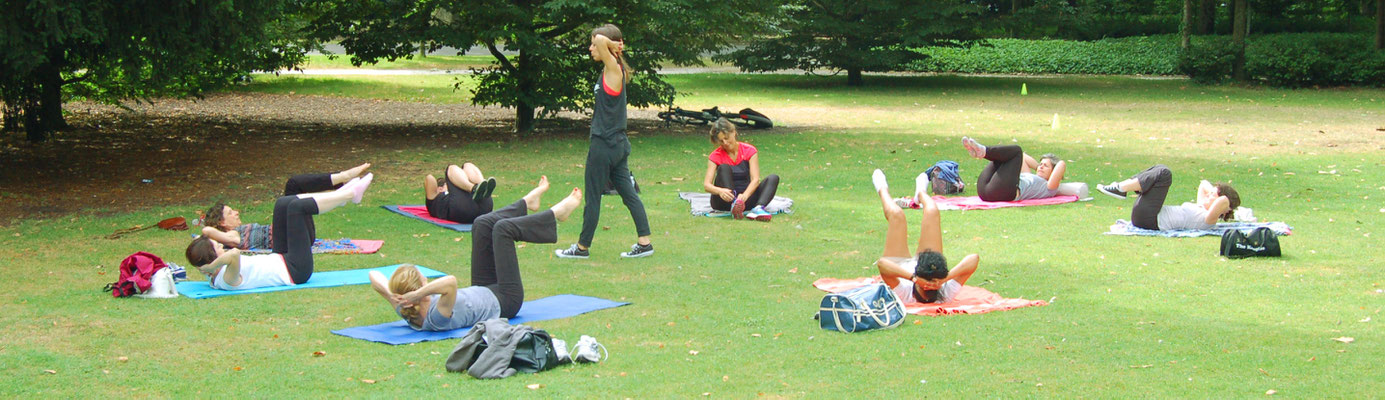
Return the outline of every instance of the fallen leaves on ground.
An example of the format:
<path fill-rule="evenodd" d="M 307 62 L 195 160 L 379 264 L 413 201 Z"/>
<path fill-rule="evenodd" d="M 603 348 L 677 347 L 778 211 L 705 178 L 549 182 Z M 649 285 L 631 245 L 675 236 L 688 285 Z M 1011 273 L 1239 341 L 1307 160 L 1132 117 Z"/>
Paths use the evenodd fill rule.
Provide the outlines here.
<path fill-rule="evenodd" d="M 1340 342 L 1349 344 L 1354 342 L 1355 338 L 1348 337 L 1342 336 L 1344 337 L 1333 338 L 1332 340 Z"/>
<path fill-rule="evenodd" d="M 312 354 L 312 356 L 317 357 L 322 357 L 326 355 L 326 352 L 324 351 L 318 350 L 320 351 L 314 351 Z"/>

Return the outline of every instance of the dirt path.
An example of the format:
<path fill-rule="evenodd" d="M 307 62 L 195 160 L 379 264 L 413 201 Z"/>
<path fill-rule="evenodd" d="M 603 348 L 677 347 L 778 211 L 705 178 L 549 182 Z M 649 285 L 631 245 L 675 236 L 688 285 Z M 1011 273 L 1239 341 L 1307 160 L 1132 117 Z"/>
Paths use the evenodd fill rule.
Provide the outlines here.
<path fill-rule="evenodd" d="M 513 112 L 507 109 L 331 97 L 245 93 L 213 94 L 202 100 L 163 100 L 153 104 L 133 105 L 133 112 L 102 105 L 79 103 L 66 105 L 73 130 L 59 133 L 49 142 L 36 145 L 25 142 L 22 132 L 0 135 L 0 199 L 7 205 L 0 208 L 0 226 L 10 225 L 21 219 L 50 218 L 79 213 L 111 214 L 161 205 L 199 203 L 215 197 L 230 200 L 261 199 L 281 189 L 281 178 L 298 172 L 331 170 L 393 150 L 490 140 L 526 140 L 512 134 Z M 564 112 L 559 118 L 539 121 L 538 136 L 587 135 L 587 116 Z M 632 129 L 654 123 L 654 111 L 631 110 Z"/>

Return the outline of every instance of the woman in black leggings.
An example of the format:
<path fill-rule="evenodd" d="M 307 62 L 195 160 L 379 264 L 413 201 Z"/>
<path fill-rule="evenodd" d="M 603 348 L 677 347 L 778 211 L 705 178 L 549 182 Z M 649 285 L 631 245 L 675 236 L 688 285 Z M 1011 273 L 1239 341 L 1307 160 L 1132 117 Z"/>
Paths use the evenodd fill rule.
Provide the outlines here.
<path fill-rule="evenodd" d="M 708 165 L 704 180 L 704 190 L 712 194 L 710 202 L 713 209 L 723 211 L 730 211 L 735 219 L 747 217 L 763 221 L 770 221 L 770 213 L 764 209 L 775 197 L 780 176 L 772 174 L 761 179 L 758 152 L 757 148 L 747 143 L 738 141 L 736 126 L 724 118 L 719 118 L 713 125 L 709 133 L 709 140 L 718 147 L 708 155 Z"/>
<path fill-rule="evenodd" d="M 991 161 L 978 176 L 976 191 L 981 200 L 993 202 L 1038 199 L 1053 197 L 1059 194 L 1059 188 L 1066 170 L 1066 163 L 1053 154 L 1045 154 L 1040 162 L 1024 153 L 1019 145 L 984 146 L 969 137 L 963 137 L 962 141 L 970 156 Z"/>
<path fill-rule="evenodd" d="M 311 246 L 315 239 L 312 216 L 327 212 L 350 201 L 359 204 L 366 189 L 374 179 L 371 173 L 343 184 L 341 188 L 330 192 L 313 193 L 279 197 L 275 202 L 272 224 L 273 231 L 277 233 L 273 238 L 273 254 L 261 255 L 242 255 L 239 249 L 224 250 L 223 246 L 205 235 L 197 238 L 188 247 L 185 254 L 188 260 L 209 278 L 212 287 L 225 290 L 240 290 L 271 286 L 302 284 L 311 277 L 314 267 Z"/>
<path fill-rule="evenodd" d="M 1165 206 L 1166 199 L 1173 180 L 1173 175 L 1170 169 L 1159 163 L 1126 180 L 1098 186 L 1098 192 L 1120 199 L 1126 199 L 1129 193 L 1140 193 L 1131 211 L 1131 222 L 1136 227 L 1153 230 L 1204 229 L 1212 228 L 1220 220 L 1230 221 L 1235 210 L 1241 203 L 1238 193 L 1229 183 L 1200 181 L 1195 202 L 1185 202 L 1178 206 Z"/>
<path fill-rule="evenodd" d="M 202 220 L 202 235 L 223 245 L 240 250 L 261 249 L 273 249 L 273 244 L 282 242 L 272 240 L 272 231 L 271 226 L 253 223 L 243 223 L 240 217 L 240 212 L 222 202 L 218 202 L 203 213 Z M 302 194 L 324 192 L 335 190 L 347 182 L 360 176 L 372 164 L 366 163 L 353 168 L 336 173 L 327 173 L 294 175 L 286 181 L 283 196 L 294 196 Z M 315 226 L 309 224 L 308 229 L 315 234 Z"/>
<path fill-rule="evenodd" d="M 574 188 L 567 197 L 549 209 L 533 214 L 527 213 L 539 210 L 539 197 L 548 187 L 547 177 L 542 177 L 537 187 L 522 199 L 502 208 L 476 218 L 472 231 L 471 274 L 472 285 L 490 288 L 499 300 L 501 318 L 513 318 L 519 311 L 524 299 L 524 290 L 520 274 L 515 242 L 543 243 L 557 243 L 557 222 L 565 221 L 582 202 L 582 189 Z"/>
<path fill-rule="evenodd" d="M 495 178 L 485 178 L 477 166 L 465 162 L 462 166 L 450 165 L 443 180 L 435 179 L 433 175 L 426 176 L 424 181 L 425 203 L 430 216 L 458 223 L 471 224 L 478 216 L 492 211 L 493 205 L 492 194 L 496 185 Z"/>

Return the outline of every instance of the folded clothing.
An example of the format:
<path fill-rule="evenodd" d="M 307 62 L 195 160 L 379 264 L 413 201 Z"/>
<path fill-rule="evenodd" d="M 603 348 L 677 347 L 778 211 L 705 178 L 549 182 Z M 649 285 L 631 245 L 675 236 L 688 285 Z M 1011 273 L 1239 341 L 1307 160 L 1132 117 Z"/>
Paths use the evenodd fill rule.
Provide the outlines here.
<path fill-rule="evenodd" d="M 1280 236 L 1290 235 L 1292 231 L 1290 226 L 1283 222 L 1227 222 L 1219 223 L 1208 229 L 1157 230 L 1151 230 L 1137 227 L 1127 220 L 1118 220 L 1105 234 L 1109 235 L 1138 236 L 1183 237 L 1220 236 L 1227 231 L 1234 229 L 1239 230 L 1247 234 L 1257 228 L 1264 227 L 1269 228 Z"/>
<path fill-rule="evenodd" d="M 472 224 L 464 224 L 433 217 L 428 212 L 426 206 L 422 205 L 386 205 L 381 207 L 404 216 L 416 219 L 449 229 L 461 232 L 470 232 L 472 228 Z"/>
<path fill-rule="evenodd" d="M 375 253 L 383 246 L 384 240 L 371 240 L 361 239 L 357 240 L 342 238 L 344 239 L 316 239 L 312 246 L 312 254 L 371 254 Z M 267 254 L 272 253 L 272 249 L 248 249 L 243 252 L 249 254 Z"/>
<path fill-rule="evenodd" d="M 516 317 L 508 320 L 509 324 L 516 324 L 553 319 L 565 318 L 603 309 L 618 307 L 631 304 L 593 297 L 568 294 L 563 294 L 525 302 Z M 464 337 L 471 329 L 470 327 L 447 331 L 419 331 L 409 327 L 405 321 L 398 320 L 387 323 L 333 330 L 333 334 L 359 339 L 394 345 L 431 341 L 453 339 Z"/>
<path fill-rule="evenodd" d="M 957 314 L 977 314 L 1026 307 L 1047 305 L 1047 302 L 1040 300 L 1029 300 L 1018 298 L 1006 298 L 982 288 L 973 286 L 963 286 L 950 302 L 942 303 L 920 303 L 912 298 L 902 299 L 906 310 L 909 314 L 931 316 Z M 823 291 L 836 293 L 871 284 L 883 282 L 879 276 L 850 279 L 820 278 L 812 285 Z"/>
<path fill-rule="evenodd" d="M 728 217 L 732 215 L 729 211 L 721 211 L 713 209 L 710 202 L 711 194 L 703 192 L 678 192 L 679 198 L 689 202 L 691 207 L 691 214 L 695 216 L 722 217 Z M 785 197 L 775 196 L 768 205 L 763 208 L 772 215 L 781 213 L 788 214 L 792 213 L 793 200 Z"/>

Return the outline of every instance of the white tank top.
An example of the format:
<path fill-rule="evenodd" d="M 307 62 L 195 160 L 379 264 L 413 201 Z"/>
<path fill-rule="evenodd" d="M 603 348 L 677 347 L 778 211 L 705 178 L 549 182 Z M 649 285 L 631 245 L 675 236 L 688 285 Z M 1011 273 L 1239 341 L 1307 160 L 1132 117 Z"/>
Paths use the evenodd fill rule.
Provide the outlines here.
<path fill-rule="evenodd" d="M 1209 211 L 1196 203 L 1186 202 L 1178 206 L 1163 206 L 1157 217 L 1158 226 L 1161 230 L 1206 229 L 1212 228 L 1215 224 L 1207 224 L 1205 221 Z"/>
<path fill-rule="evenodd" d="M 264 255 L 240 255 L 240 268 L 241 284 L 236 286 L 227 285 L 223 279 L 226 268 L 224 267 L 210 283 L 213 288 L 224 290 L 240 290 L 276 286 L 288 286 L 294 284 L 291 277 L 288 273 L 287 266 L 281 254 L 268 254 Z"/>

